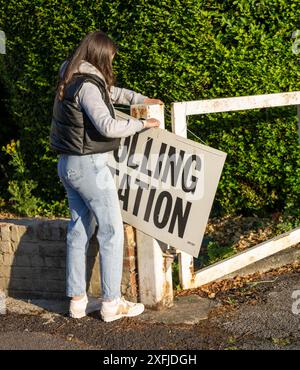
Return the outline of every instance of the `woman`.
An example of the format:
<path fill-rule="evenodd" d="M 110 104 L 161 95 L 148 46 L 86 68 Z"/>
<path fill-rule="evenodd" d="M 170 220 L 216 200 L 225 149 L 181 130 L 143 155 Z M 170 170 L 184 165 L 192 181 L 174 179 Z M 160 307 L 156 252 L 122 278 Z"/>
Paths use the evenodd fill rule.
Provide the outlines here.
<path fill-rule="evenodd" d="M 125 316 L 137 316 L 145 310 L 143 304 L 130 302 L 121 297 L 121 284 L 123 260 L 123 226 L 117 191 L 111 174 L 107 164 L 109 152 L 118 148 L 120 138 L 132 135 L 144 128 L 158 127 L 160 122 L 155 119 L 139 120 L 135 119 L 123 120 L 116 119 L 113 104 L 162 103 L 157 99 L 151 99 L 130 90 L 114 87 L 114 79 L 112 62 L 117 49 L 113 41 L 101 31 L 96 31 L 85 36 L 70 58 L 61 68 L 61 75 L 54 104 L 50 138 L 51 148 L 59 154 L 58 173 L 67 193 L 71 219 L 68 225 L 67 240 L 67 296 L 71 297 L 70 306 L 70 317 L 80 318 L 91 312 L 101 308 L 101 316 L 104 321 L 109 322 Z M 86 253 L 89 241 L 98 224 L 97 237 L 100 247 L 100 263 L 102 294 L 102 300 L 91 300 L 86 293 Z"/>

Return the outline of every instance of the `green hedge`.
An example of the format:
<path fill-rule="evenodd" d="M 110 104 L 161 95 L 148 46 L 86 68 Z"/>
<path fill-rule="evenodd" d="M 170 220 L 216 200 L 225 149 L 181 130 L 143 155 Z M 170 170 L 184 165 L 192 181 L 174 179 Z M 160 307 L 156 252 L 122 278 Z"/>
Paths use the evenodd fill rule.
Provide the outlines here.
<path fill-rule="evenodd" d="M 75 0 L 71 2 L 66 0 L 0 0 L 0 28 L 7 34 L 7 55 L 0 55 L 0 78 L 9 93 L 9 112 L 18 126 L 22 149 L 31 178 L 39 184 L 33 192 L 47 204 L 64 198 L 64 192 L 56 174 L 56 157 L 49 151 L 48 140 L 54 91 L 59 67 L 70 51 L 87 32 L 100 28 L 113 37 L 120 47 L 115 63 L 119 84 L 165 101 L 169 112 L 171 102 L 178 101 L 292 91 L 299 89 L 299 56 L 292 53 L 292 32 L 299 28 L 300 8 L 298 1 L 268 0 L 212 1 L 192 0 L 181 1 L 107 0 L 99 1 Z M 190 118 L 190 129 L 205 142 L 228 153 L 227 159 L 217 195 L 216 205 L 224 212 L 263 212 L 298 207 L 300 190 L 299 167 L 300 160 L 296 116 L 296 110 L 291 108 L 254 111 Z"/>

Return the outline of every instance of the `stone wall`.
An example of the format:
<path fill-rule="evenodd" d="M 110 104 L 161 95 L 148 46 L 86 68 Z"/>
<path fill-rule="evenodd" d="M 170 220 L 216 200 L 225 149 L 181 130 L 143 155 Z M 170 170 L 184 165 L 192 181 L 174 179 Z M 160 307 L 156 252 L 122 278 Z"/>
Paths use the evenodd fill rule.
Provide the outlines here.
<path fill-rule="evenodd" d="M 66 234 L 68 219 L 2 219 L 0 223 L 0 289 L 10 296 L 24 298 L 65 298 L 65 282 Z M 131 226 L 124 224 L 125 241 L 124 246 L 124 257 L 122 287 L 122 293 L 126 298 L 137 301 L 137 267 L 134 229 Z M 100 294 L 101 288 L 100 284 L 98 242 L 94 234 L 90 242 L 90 246 L 87 255 L 87 289 L 91 294 L 96 296 Z"/>

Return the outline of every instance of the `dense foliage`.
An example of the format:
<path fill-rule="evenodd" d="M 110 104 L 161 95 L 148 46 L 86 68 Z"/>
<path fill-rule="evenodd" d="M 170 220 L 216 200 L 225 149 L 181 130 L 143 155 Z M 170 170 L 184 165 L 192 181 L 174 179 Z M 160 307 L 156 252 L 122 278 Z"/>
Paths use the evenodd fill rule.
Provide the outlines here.
<path fill-rule="evenodd" d="M 162 0 L 158 1 L 132 0 L 127 1 L 115 0 L 92 1 L 86 0 L 0 0 L 0 29 L 5 31 L 7 38 L 7 54 L 0 56 L 0 86 L 5 87 L 6 94 L 3 100 L 9 113 L 11 130 L 3 130 L 3 126 L 8 124 L 8 118 L 1 113 L 1 128 L 0 145 L 6 145 L 13 139 L 20 139 L 26 177 L 22 181 L 28 184 L 35 183 L 37 187 L 30 187 L 34 201 L 39 197 L 39 212 L 48 212 L 53 204 L 54 213 L 62 212 L 61 201 L 64 197 L 64 192 L 56 174 L 56 156 L 49 150 L 48 139 L 52 107 L 59 66 L 72 49 L 87 32 L 100 28 L 109 34 L 120 46 L 115 65 L 119 85 L 139 91 L 149 96 L 164 99 L 169 113 L 171 102 L 178 101 L 292 91 L 299 89 L 299 55 L 292 52 L 292 33 L 300 27 L 300 8 L 298 0 L 241 0 L 237 1 L 219 0 Z M 227 152 L 228 156 L 218 191 L 216 204 L 223 212 L 262 212 L 272 210 L 297 209 L 300 202 L 300 155 L 297 130 L 296 108 L 278 108 L 265 110 L 213 115 L 190 118 L 190 129 L 206 143 Z M 8 196 L 6 190 L 11 169 L 6 166 L 7 180 L 0 182 L 1 189 L 0 198 Z M 8 153 L 2 152 L 0 156 L 0 164 L 7 163 Z"/>

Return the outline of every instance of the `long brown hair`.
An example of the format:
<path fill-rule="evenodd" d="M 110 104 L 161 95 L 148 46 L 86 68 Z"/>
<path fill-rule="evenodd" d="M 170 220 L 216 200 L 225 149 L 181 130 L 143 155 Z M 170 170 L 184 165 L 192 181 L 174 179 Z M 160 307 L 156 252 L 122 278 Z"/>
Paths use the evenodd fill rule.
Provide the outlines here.
<path fill-rule="evenodd" d="M 77 72 L 80 64 L 83 60 L 88 62 L 98 69 L 103 75 L 109 89 L 113 84 L 115 80 L 112 65 L 112 59 L 117 50 L 116 44 L 102 31 L 96 31 L 88 34 L 82 39 L 80 43 L 68 60 L 68 63 L 62 77 L 58 83 L 57 90 L 57 95 L 59 100 L 63 100 L 66 85 L 71 81 L 73 74 Z"/>

